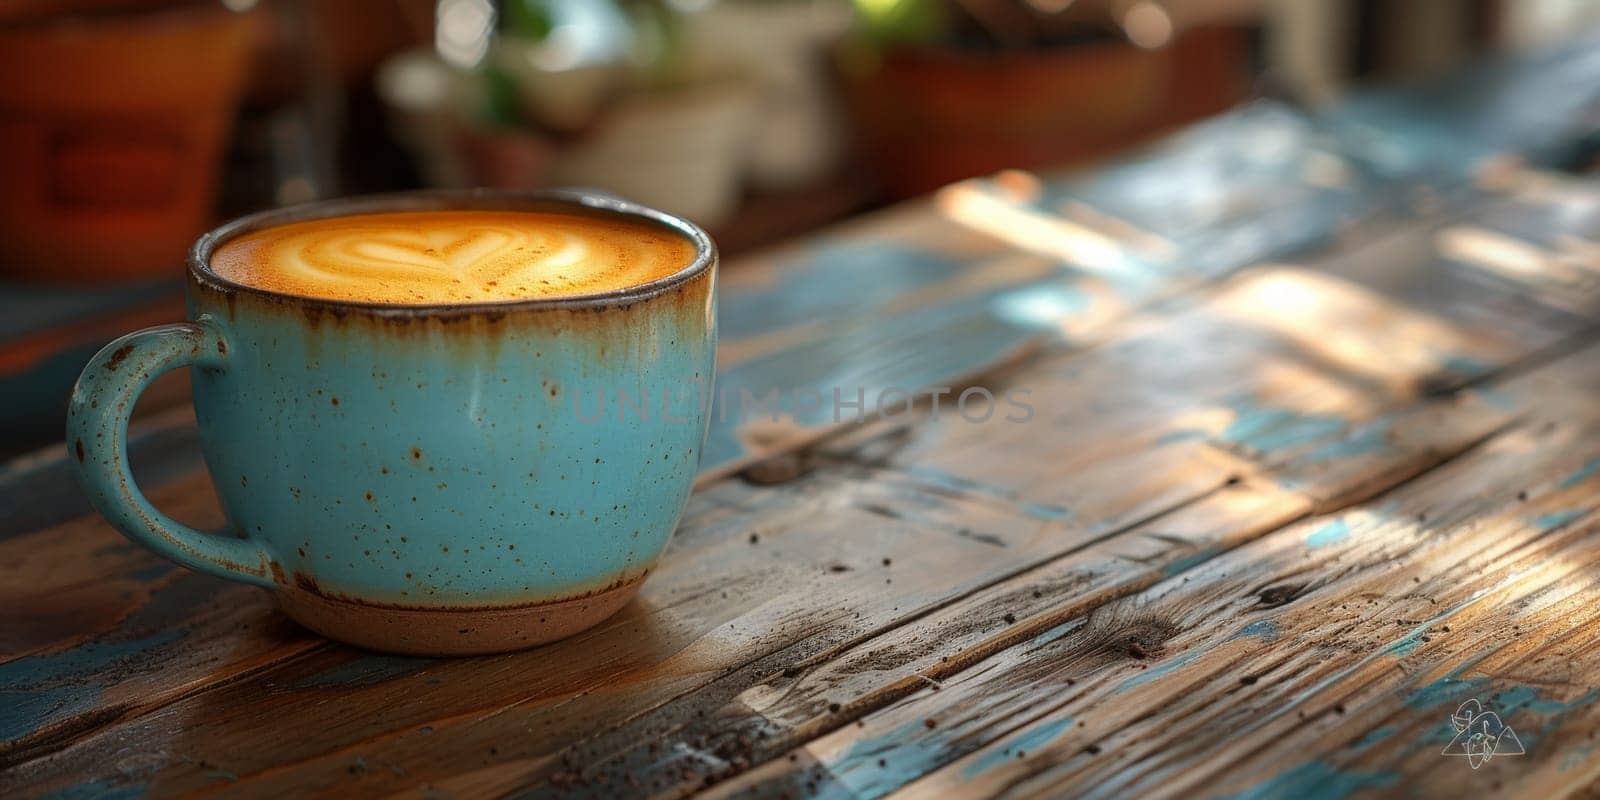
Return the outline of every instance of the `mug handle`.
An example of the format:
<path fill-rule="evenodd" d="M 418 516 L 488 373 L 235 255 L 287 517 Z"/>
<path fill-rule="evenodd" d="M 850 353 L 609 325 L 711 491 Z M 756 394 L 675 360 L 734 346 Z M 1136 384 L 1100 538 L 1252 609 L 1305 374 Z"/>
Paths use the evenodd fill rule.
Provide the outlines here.
<path fill-rule="evenodd" d="M 223 578 L 271 588 L 275 560 L 261 543 L 228 535 L 207 534 L 184 525 L 157 510 L 133 483 L 126 446 L 130 415 L 140 392 L 158 375 L 181 366 L 225 369 L 229 350 L 225 339 L 215 326 L 203 321 L 156 326 L 131 333 L 108 344 L 89 362 L 76 383 L 68 405 L 66 442 L 70 462 L 92 505 L 122 534 L 164 557 L 189 568 Z"/>

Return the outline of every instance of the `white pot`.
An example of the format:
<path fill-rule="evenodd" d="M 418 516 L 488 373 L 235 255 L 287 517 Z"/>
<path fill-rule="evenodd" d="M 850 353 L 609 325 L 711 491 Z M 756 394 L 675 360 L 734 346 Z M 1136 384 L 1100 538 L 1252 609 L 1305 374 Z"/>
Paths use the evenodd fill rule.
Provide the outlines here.
<path fill-rule="evenodd" d="M 745 84 L 731 81 L 707 84 L 669 92 L 642 94 L 622 100 L 603 116 L 593 135 L 560 154 L 551 171 L 556 183 L 597 188 L 713 226 L 730 219 L 739 202 L 741 170 L 754 112 L 751 93 Z"/>
<path fill-rule="evenodd" d="M 690 51 L 700 59 L 745 71 L 757 80 L 759 91 L 757 121 L 749 154 L 749 174 L 752 182 L 764 188 L 778 190 L 794 188 L 816 180 L 832 170 L 841 155 L 842 129 L 841 116 L 825 81 L 825 49 L 850 26 L 850 6 L 839 0 L 788 0 L 784 2 L 722 2 L 687 18 L 686 34 Z"/>
<path fill-rule="evenodd" d="M 507 37 L 498 42 L 492 55 L 496 65 L 515 80 L 520 101 L 535 118 L 550 128 L 561 131 L 578 130 L 589 124 L 626 77 L 626 71 L 618 64 L 601 62 L 554 66 L 549 60 L 550 44 L 534 43 Z"/>

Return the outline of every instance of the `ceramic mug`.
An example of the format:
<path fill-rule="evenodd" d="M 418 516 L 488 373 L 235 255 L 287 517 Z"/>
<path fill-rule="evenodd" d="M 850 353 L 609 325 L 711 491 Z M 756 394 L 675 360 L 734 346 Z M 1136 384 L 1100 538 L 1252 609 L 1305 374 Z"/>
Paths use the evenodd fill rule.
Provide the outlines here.
<path fill-rule="evenodd" d="M 607 196 L 569 192 L 513 193 L 418 192 L 318 203 L 241 218 L 201 237 L 188 261 L 188 322 L 140 330 L 108 345 L 86 366 L 71 397 L 66 439 L 71 460 L 94 506 L 123 534 L 187 568 L 267 588 L 287 615 L 331 638 L 385 651 L 433 655 L 496 652 L 552 641 L 596 624 L 627 604 L 664 549 L 690 494 L 706 429 L 715 353 L 715 245 L 688 221 Z M 696 248 L 692 264 L 665 278 L 625 289 L 570 298 L 421 306 L 345 302 L 277 294 L 224 280 L 208 267 L 213 251 L 236 236 L 268 227 L 340 215 L 451 209 L 556 211 L 631 218 L 682 235 Z M 154 508 L 131 480 L 126 449 L 128 417 L 141 390 L 160 372 L 190 366 L 201 448 L 229 524 L 222 535 L 189 529 Z"/>

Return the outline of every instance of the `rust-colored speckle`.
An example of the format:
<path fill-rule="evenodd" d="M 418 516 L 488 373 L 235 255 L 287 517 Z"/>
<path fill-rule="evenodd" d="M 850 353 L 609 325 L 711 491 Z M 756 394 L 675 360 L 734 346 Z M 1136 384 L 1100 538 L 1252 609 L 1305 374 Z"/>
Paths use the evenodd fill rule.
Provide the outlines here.
<path fill-rule="evenodd" d="M 216 343 L 216 349 L 219 354 L 226 355 L 227 351 L 227 345 L 225 341 L 219 338 Z"/>
<path fill-rule="evenodd" d="M 330 396 L 330 401 L 332 406 L 337 407 L 341 404 L 337 396 Z"/>
<path fill-rule="evenodd" d="M 104 365 L 107 370 L 114 371 L 118 369 L 122 363 L 131 353 L 134 348 L 133 344 L 127 344 L 114 351 Z"/>
<path fill-rule="evenodd" d="M 75 451 L 77 459 L 80 463 L 84 463 L 86 459 L 85 447 L 81 438 L 76 440 L 75 445 Z"/>
<path fill-rule="evenodd" d="M 366 491 L 364 497 L 369 502 L 373 502 L 375 499 L 374 494 L 370 491 Z"/>
<path fill-rule="evenodd" d="M 410 450 L 410 457 L 414 460 L 421 460 L 423 453 L 419 447 L 413 446 Z"/>
<path fill-rule="evenodd" d="M 296 586 L 307 591 L 320 594 L 320 590 L 319 585 L 314 577 L 297 571 L 294 576 L 294 581 Z"/>

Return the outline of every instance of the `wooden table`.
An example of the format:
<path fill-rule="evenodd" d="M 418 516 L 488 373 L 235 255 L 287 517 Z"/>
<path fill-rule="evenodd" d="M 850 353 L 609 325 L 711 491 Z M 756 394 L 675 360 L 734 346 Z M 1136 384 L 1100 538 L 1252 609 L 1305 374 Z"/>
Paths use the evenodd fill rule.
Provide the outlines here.
<path fill-rule="evenodd" d="M 291 795 L 849 797 L 907 796 L 1556 797 L 1600 777 L 1600 243 L 1600 184 L 1506 164 L 1503 141 L 1391 118 L 1378 102 L 1315 118 L 1269 104 L 1241 109 L 1109 169 L 1043 181 L 1020 173 L 959 185 L 724 271 L 720 381 L 728 389 L 951 387 L 942 404 L 835 425 L 831 406 L 790 420 L 714 423 L 701 484 L 669 553 L 637 601 L 598 629 L 541 649 L 499 657 L 435 660 L 374 655 L 317 639 L 275 613 L 265 593 L 180 570 L 124 540 L 87 512 L 56 452 L 14 461 L 0 472 L 0 796 Z M 186 522 L 222 526 L 186 414 L 151 419 L 136 437 L 135 464 L 156 503 Z M 1574 144 L 1568 112 L 1493 122 L 1537 162 Z M 975 422 L 952 409 L 962 387 L 1027 391 L 1031 420 Z M 1495 713 L 1498 750 L 1451 756 L 1455 714 L 1483 729 Z M 1543 81 L 1569 62 L 1537 62 Z"/>

